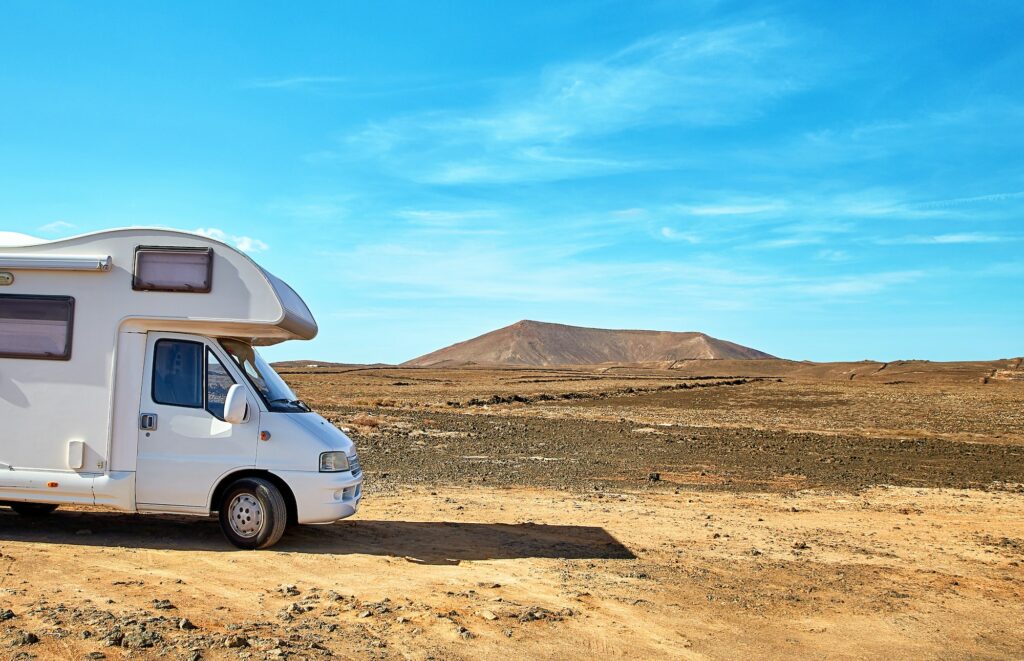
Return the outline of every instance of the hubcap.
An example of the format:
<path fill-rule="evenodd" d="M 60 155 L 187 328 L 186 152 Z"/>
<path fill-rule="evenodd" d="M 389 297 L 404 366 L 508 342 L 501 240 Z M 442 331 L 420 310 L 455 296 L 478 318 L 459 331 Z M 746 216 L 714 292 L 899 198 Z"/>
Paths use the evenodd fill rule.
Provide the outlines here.
<path fill-rule="evenodd" d="M 250 538 L 255 536 L 259 533 L 263 526 L 264 519 L 262 507 L 257 499 L 252 495 L 243 493 L 235 496 L 228 507 L 230 526 L 235 533 L 244 538 Z"/>

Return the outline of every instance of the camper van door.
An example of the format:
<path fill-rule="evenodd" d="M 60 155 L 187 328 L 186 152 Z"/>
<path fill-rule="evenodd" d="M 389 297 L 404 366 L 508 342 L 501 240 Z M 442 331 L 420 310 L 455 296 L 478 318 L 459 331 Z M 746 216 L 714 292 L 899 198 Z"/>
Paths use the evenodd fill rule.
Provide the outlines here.
<path fill-rule="evenodd" d="M 249 414 L 243 423 L 233 425 L 223 420 L 225 398 L 231 385 L 238 382 L 216 344 L 204 337 L 170 333 L 149 333 L 139 424 L 136 500 L 141 509 L 167 507 L 171 509 L 206 509 L 211 491 L 221 477 L 234 470 L 254 466 L 258 439 L 259 412 L 251 395 L 247 394 Z"/>

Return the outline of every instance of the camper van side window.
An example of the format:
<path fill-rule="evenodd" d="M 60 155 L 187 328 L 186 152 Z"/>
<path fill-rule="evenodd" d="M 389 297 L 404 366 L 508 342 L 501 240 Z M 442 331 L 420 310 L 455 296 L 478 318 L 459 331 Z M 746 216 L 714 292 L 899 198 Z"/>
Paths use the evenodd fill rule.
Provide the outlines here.
<path fill-rule="evenodd" d="M 149 291 L 204 293 L 210 292 L 212 287 L 212 269 L 213 253 L 211 248 L 171 247 L 141 246 L 136 248 L 133 281 L 132 287 L 136 290 Z"/>
<path fill-rule="evenodd" d="M 69 360 L 71 356 L 74 304 L 74 298 L 63 296 L 0 295 L 0 357 L 52 360 Z"/>
<path fill-rule="evenodd" d="M 204 345 L 196 342 L 163 339 L 157 341 L 154 348 L 153 365 L 152 398 L 155 403 L 193 408 L 204 408 L 203 377 Z"/>
<path fill-rule="evenodd" d="M 213 352 L 207 349 L 206 374 L 206 410 L 219 419 L 223 420 L 225 403 L 229 388 L 235 383 L 223 365 Z"/>

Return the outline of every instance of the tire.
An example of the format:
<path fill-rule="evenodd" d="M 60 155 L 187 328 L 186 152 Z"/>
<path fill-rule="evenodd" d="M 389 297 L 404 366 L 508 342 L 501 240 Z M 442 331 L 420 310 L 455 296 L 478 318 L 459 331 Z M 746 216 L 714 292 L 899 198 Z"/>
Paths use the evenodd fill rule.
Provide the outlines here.
<path fill-rule="evenodd" d="M 10 506 L 12 510 L 21 515 L 29 517 L 40 517 L 48 515 L 58 509 L 58 505 L 54 504 L 38 503 L 11 503 Z"/>
<path fill-rule="evenodd" d="M 222 530 L 227 539 L 238 548 L 252 550 L 269 548 L 278 542 L 284 534 L 287 523 L 287 507 L 281 492 L 273 483 L 261 478 L 250 477 L 240 479 L 230 485 L 226 490 L 219 508 L 219 519 Z"/>

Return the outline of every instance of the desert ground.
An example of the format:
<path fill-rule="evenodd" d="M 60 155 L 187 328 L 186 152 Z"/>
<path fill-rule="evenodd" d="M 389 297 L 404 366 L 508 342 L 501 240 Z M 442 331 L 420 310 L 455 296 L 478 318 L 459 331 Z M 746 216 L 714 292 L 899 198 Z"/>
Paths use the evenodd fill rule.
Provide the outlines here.
<path fill-rule="evenodd" d="M 695 360 L 669 365 L 550 368 L 344 366 L 304 362 L 281 365 L 281 372 L 305 401 L 357 440 L 366 476 L 366 496 L 357 517 L 328 526 L 296 528 L 270 551 L 237 552 L 222 539 L 215 519 L 129 515 L 92 508 L 63 508 L 48 518 L 28 519 L 0 510 L 0 644 L 10 658 L 528 658 L 716 658 L 759 657 L 1020 658 L 1024 656 L 1024 376 L 1019 359 L 970 363 L 870 362 L 819 365 L 784 361 Z"/>

